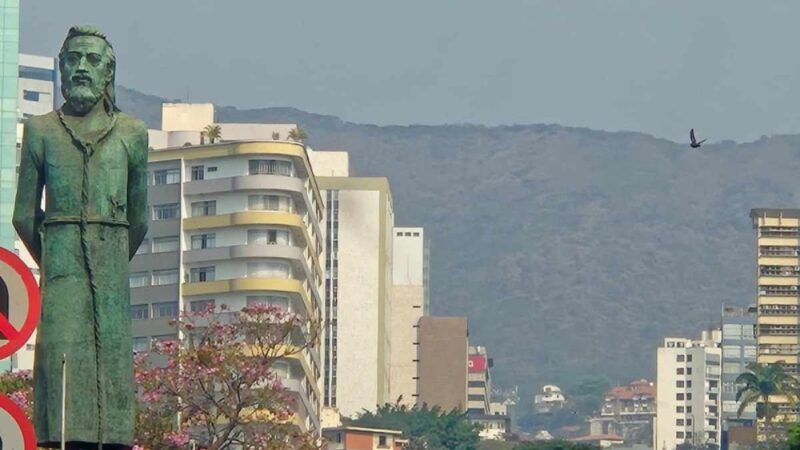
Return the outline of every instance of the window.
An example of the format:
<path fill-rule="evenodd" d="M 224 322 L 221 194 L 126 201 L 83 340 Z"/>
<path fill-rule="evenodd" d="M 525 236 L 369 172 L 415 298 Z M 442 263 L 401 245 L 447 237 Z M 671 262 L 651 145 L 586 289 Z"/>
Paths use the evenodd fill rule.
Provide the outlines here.
<path fill-rule="evenodd" d="M 277 361 L 273 363 L 271 369 L 281 378 L 290 378 L 290 367 L 288 363 L 284 361 Z"/>
<path fill-rule="evenodd" d="M 153 238 L 153 253 L 157 253 L 174 251 L 178 251 L 180 246 L 179 239 L 176 235 L 171 237 L 167 237 Z"/>
<path fill-rule="evenodd" d="M 207 299 L 205 300 L 195 300 L 190 303 L 190 311 L 194 313 L 206 311 L 207 309 L 212 310 L 215 308 L 215 299 Z"/>
<path fill-rule="evenodd" d="M 678 362 L 684 362 L 685 360 L 685 355 L 681 354 L 678 354 L 676 360 Z"/>
<path fill-rule="evenodd" d="M 734 374 L 738 375 L 738 374 L 742 373 L 741 366 L 741 364 L 737 362 L 726 362 L 723 366 L 723 373 L 730 374 Z"/>
<path fill-rule="evenodd" d="M 691 414 L 692 412 L 692 406 L 687 406 L 686 408 L 686 412 L 687 414 Z"/>
<path fill-rule="evenodd" d="M 685 409 L 684 406 L 677 406 L 676 408 L 676 412 L 679 413 L 684 413 Z"/>
<path fill-rule="evenodd" d="M 685 371 L 685 369 L 683 368 L 677 368 L 676 371 L 677 375 L 684 375 Z"/>
<path fill-rule="evenodd" d="M 135 353 L 146 352 L 149 350 L 149 339 L 145 337 L 133 337 L 132 342 L 133 350 Z"/>
<path fill-rule="evenodd" d="M 676 396 L 676 400 L 680 401 L 683 400 L 684 400 L 685 396 L 683 393 L 677 393 Z"/>
<path fill-rule="evenodd" d="M 744 325 L 743 328 L 743 332 L 742 334 L 744 339 L 754 339 L 754 326 L 750 325 Z"/>
<path fill-rule="evenodd" d="M 154 205 L 153 207 L 152 220 L 156 221 L 161 220 L 170 220 L 178 218 L 180 209 L 177 203 L 170 204 Z"/>
<path fill-rule="evenodd" d="M 689 379 L 686 383 L 686 387 L 689 388 L 693 387 L 692 386 L 692 381 L 690 380 Z"/>
<path fill-rule="evenodd" d="M 191 249 L 198 249 L 215 248 L 215 233 L 209 233 L 205 234 L 195 235 L 191 237 Z"/>
<path fill-rule="evenodd" d="M 272 175 L 293 176 L 293 167 L 291 162 L 282 160 L 266 159 L 261 159 L 257 160 L 249 160 L 249 175 Z"/>
<path fill-rule="evenodd" d="M 691 375 L 692 373 L 692 369 L 693 368 L 690 367 L 686 368 L 686 373 L 687 375 Z"/>
<path fill-rule="evenodd" d="M 179 307 L 177 301 L 171 302 L 153 303 L 153 310 L 154 318 L 174 318 L 178 316 L 179 312 Z"/>
<path fill-rule="evenodd" d="M 141 320 L 149 318 L 149 307 L 146 303 L 142 305 L 130 305 L 130 318 L 133 320 Z"/>
<path fill-rule="evenodd" d="M 158 270 L 153 272 L 153 285 L 161 285 L 178 284 L 178 269 L 169 269 L 167 270 Z"/>
<path fill-rule="evenodd" d="M 191 204 L 192 214 L 193 217 L 201 216 L 205 216 L 216 215 L 216 200 L 211 200 L 207 201 L 194 202 Z"/>
<path fill-rule="evenodd" d="M 37 80 L 48 81 L 52 82 L 56 80 L 55 70 L 42 68 L 35 67 L 25 66 L 19 65 L 19 78 L 33 79 Z"/>
<path fill-rule="evenodd" d="M 248 230 L 248 244 L 269 245 L 291 245 L 291 236 L 288 230 L 269 229 L 267 230 Z"/>
<path fill-rule="evenodd" d="M 263 305 L 276 306 L 280 307 L 285 310 L 289 311 L 289 301 L 288 297 L 277 295 L 266 295 L 262 296 L 247 296 L 246 299 L 247 306 L 250 307 L 258 305 Z"/>
<path fill-rule="evenodd" d="M 167 342 L 171 341 L 176 342 L 178 341 L 178 336 L 175 334 L 169 334 L 165 335 L 161 335 L 153 336 L 151 340 L 151 344 L 155 345 L 155 344 L 163 342 Z"/>
<path fill-rule="evenodd" d="M 676 426 L 684 426 L 684 419 L 676 419 Z"/>
<path fill-rule="evenodd" d="M 725 345 L 727 346 L 723 346 L 723 354 L 724 358 L 729 359 L 741 359 L 741 347 L 735 346 Z"/>
<path fill-rule="evenodd" d="M 267 194 L 263 195 L 248 195 L 248 210 L 255 210 L 280 211 L 287 212 L 292 212 L 293 206 L 291 198 L 284 195 Z"/>
<path fill-rule="evenodd" d="M 211 166 L 207 168 L 208 173 L 209 172 L 217 172 L 218 168 L 215 166 Z"/>
<path fill-rule="evenodd" d="M 676 387 L 680 388 L 684 388 L 685 386 L 685 382 L 682 380 L 678 380 L 676 383 Z"/>
<path fill-rule="evenodd" d="M 692 362 L 692 355 L 690 354 L 688 355 L 687 356 L 686 361 L 688 362 Z"/>
<path fill-rule="evenodd" d="M 23 90 L 23 99 L 26 100 L 31 101 L 38 102 L 40 98 L 40 92 L 37 91 Z"/>
<path fill-rule="evenodd" d="M 731 323 L 727 323 L 722 325 L 722 335 L 727 339 L 742 339 L 742 327 L 743 326 Z"/>
<path fill-rule="evenodd" d="M 150 244 L 149 240 L 145 239 L 138 248 L 136 252 L 136 255 L 146 254 L 149 253 L 150 249 Z"/>
<path fill-rule="evenodd" d="M 385 435 L 379 435 L 378 438 L 378 446 L 381 447 L 387 447 L 387 436 Z"/>
<path fill-rule="evenodd" d="M 160 185 L 175 184 L 180 183 L 180 169 L 165 169 L 161 170 L 153 170 L 153 185 Z"/>
<path fill-rule="evenodd" d="M 687 393 L 686 396 L 686 400 L 692 400 L 692 393 Z"/>
<path fill-rule="evenodd" d="M 757 355 L 757 351 L 755 346 L 746 346 L 744 347 L 743 348 L 743 354 L 744 358 L 749 359 L 755 359 Z"/>
<path fill-rule="evenodd" d="M 676 433 L 676 438 L 679 439 L 684 439 L 684 433 L 685 432 L 679 431 L 677 432 Z"/>
<path fill-rule="evenodd" d="M 200 282 L 215 281 L 215 267 L 206 267 L 192 268 L 190 271 L 190 278 L 191 282 Z"/>
<path fill-rule="evenodd" d="M 273 261 L 265 261 L 263 262 L 255 262 L 247 264 L 247 269 L 248 277 L 261 278 L 291 278 L 291 270 L 288 263 Z"/>
<path fill-rule="evenodd" d="M 129 274 L 129 285 L 131 288 L 149 286 L 149 276 L 148 272 L 133 272 Z"/>
<path fill-rule="evenodd" d="M 198 180 L 203 180 L 204 178 L 204 174 L 205 170 L 203 165 L 199 165 L 197 166 L 192 166 L 191 169 L 191 180 L 195 181 Z"/>

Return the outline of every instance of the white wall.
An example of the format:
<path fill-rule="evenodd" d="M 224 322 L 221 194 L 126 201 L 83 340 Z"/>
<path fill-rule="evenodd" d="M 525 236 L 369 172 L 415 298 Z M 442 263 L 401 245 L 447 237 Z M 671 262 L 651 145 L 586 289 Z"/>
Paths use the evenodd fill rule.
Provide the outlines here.
<path fill-rule="evenodd" d="M 202 131 L 207 125 L 215 123 L 214 105 L 210 103 L 164 103 L 162 106 L 162 130 L 167 131 Z"/>
<path fill-rule="evenodd" d="M 309 149 L 308 156 L 315 176 L 319 176 L 330 177 L 334 176 L 339 177 L 346 177 L 350 176 L 349 169 L 349 154 L 345 151 L 314 151 Z"/>

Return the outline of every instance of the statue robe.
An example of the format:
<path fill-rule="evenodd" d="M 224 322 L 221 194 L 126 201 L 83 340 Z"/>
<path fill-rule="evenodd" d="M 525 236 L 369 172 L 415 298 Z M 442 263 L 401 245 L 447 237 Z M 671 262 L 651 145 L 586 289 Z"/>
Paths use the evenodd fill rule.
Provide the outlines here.
<path fill-rule="evenodd" d="M 107 448 L 122 448 L 132 445 L 134 439 L 135 399 L 129 296 L 129 262 L 144 237 L 147 228 L 146 183 L 148 143 L 144 123 L 119 112 L 97 142 L 87 142 L 71 133 L 55 112 L 29 119 L 25 125 L 13 226 L 41 268 L 42 315 L 37 334 L 34 368 L 34 418 L 37 440 L 42 447 L 57 448 L 61 439 L 62 355 L 67 355 L 66 441 L 101 444 Z M 45 212 L 40 209 L 43 188 L 47 194 Z"/>

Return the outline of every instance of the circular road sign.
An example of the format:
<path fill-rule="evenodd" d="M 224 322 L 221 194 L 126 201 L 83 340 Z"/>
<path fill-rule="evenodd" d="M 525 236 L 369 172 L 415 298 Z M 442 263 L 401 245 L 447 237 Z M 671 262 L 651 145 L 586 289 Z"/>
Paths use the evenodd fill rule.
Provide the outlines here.
<path fill-rule="evenodd" d="M 33 425 L 19 406 L 6 396 L 0 394 L 0 450 L 7 449 L 36 450 L 36 439 Z"/>
<path fill-rule="evenodd" d="M 9 357 L 25 345 L 37 326 L 41 309 L 41 300 L 39 288 L 32 272 L 16 254 L 0 246 L 0 360 Z"/>

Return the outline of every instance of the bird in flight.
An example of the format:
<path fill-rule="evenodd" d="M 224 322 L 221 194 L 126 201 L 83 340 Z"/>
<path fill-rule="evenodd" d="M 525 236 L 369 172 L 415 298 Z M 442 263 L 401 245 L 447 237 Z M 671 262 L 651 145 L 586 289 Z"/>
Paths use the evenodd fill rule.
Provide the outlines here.
<path fill-rule="evenodd" d="M 699 148 L 706 140 L 707 139 L 700 140 L 702 141 L 697 141 L 695 136 L 694 129 L 690 129 L 690 142 L 691 140 L 690 147 L 693 148 Z"/>

